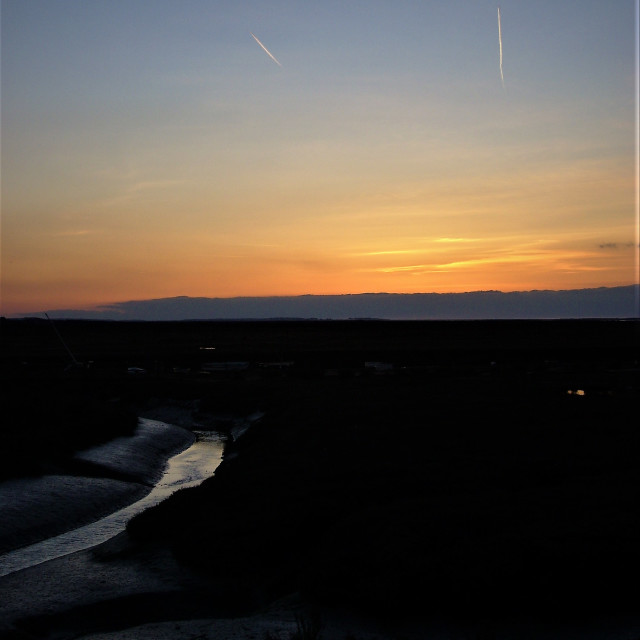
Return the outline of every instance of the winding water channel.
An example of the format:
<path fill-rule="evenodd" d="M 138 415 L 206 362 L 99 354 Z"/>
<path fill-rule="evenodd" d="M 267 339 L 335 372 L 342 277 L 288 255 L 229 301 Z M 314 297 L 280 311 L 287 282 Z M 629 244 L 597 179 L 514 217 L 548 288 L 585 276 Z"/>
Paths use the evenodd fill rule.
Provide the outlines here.
<path fill-rule="evenodd" d="M 213 474 L 221 462 L 224 442 L 221 436 L 214 432 L 198 432 L 196 441 L 185 450 L 169 459 L 163 477 L 145 497 L 99 520 L 31 545 L 20 548 L 0 556 L 0 577 L 29 567 L 98 545 L 123 532 L 129 520 L 137 514 L 161 502 L 177 490 L 198 485 Z"/>

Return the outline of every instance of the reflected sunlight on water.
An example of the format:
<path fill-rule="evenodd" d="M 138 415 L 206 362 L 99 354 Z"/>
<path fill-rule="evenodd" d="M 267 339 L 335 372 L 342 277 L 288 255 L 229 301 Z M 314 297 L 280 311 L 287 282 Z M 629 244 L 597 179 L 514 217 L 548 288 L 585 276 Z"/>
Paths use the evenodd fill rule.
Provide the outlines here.
<path fill-rule="evenodd" d="M 198 438 L 189 448 L 170 459 L 162 479 L 158 483 L 144 498 L 95 522 L 28 546 L 10 552 L 0 557 L 0 577 L 71 553 L 86 549 L 106 541 L 124 531 L 129 520 L 134 516 L 148 508 L 156 505 L 178 490 L 198 485 L 207 478 L 212 476 L 222 459 L 224 442 L 219 434 L 212 432 L 197 432 Z"/>

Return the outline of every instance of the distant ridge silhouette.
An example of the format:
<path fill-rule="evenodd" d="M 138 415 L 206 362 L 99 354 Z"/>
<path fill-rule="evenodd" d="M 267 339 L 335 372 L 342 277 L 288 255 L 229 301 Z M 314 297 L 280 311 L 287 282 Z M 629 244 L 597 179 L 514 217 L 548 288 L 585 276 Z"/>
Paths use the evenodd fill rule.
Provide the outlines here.
<path fill-rule="evenodd" d="M 408 294 L 386 293 L 216 298 L 182 296 L 158 299 L 125 301 L 102 306 L 90 310 L 72 309 L 47 310 L 53 318 L 112 320 L 165 321 L 190 320 L 327 319 L 335 320 L 354 319 L 421 320 L 536 319 L 638 318 L 639 285 L 625 286 L 570 290 L 539 290 L 516 292 L 484 291 L 461 293 L 420 293 Z M 43 315 L 29 313 L 22 317 Z"/>

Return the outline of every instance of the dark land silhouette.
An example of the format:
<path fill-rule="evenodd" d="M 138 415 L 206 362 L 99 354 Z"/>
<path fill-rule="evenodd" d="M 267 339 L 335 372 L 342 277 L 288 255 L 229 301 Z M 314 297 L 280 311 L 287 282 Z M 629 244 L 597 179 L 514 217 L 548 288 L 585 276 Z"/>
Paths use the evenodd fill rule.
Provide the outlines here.
<path fill-rule="evenodd" d="M 197 570 L 207 581 L 207 589 L 190 594 L 198 609 L 238 613 L 254 610 L 288 593 L 299 592 L 306 600 L 395 617 L 449 611 L 461 616 L 582 616 L 587 612 L 634 613 L 640 600 L 640 510 L 640 433 L 636 423 L 640 376 L 639 324 L 635 321 L 475 321 L 445 322 L 319 321 L 130 323 L 59 321 L 56 328 L 80 365 L 74 364 L 46 320 L 3 320 L 2 329 L 3 413 L 3 474 L 35 473 L 66 464 L 70 451 L 106 437 L 131 429 L 131 415 L 151 406 L 174 403 L 190 407 L 203 426 L 225 428 L 225 417 L 263 415 L 241 438 L 229 438 L 224 460 L 214 477 L 197 488 L 181 492 L 131 521 L 127 533 L 139 548 L 166 545 L 180 562 Z M 40 438 L 48 444 L 36 457 L 30 444 Z M 99 407 L 108 407 L 107 421 L 95 422 Z"/>
<path fill-rule="evenodd" d="M 164 321 L 210 319 L 257 319 L 280 318 L 307 319 L 339 319 L 371 318 L 395 320 L 536 319 L 625 318 L 638 317 L 638 284 L 625 286 L 562 290 L 538 290 L 505 292 L 493 290 L 458 293 L 415 293 L 411 294 L 383 293 L 216 298 L 182 296 L 156 299 L 123 301 L 103 305 L 91 310 L 59 309 L 49 312 L 56 318 L 133 321 L 139 320 Z"/>

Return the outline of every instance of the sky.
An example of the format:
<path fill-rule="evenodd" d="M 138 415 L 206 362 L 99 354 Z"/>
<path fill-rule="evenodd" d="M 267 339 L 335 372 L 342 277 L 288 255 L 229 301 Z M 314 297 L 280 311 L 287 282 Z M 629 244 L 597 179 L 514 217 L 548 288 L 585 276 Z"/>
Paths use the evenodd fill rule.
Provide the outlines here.
<path fill-rule="evenodd" d="M 557 290 L 628 285 L 637 282 L 638 244 L 636 160 L 636 0 L 500 0 L 500 30 L 497 3 L 487 0 L 274 0 L 270 2 L 209 0 L 1 0 L 2 315 L 65 308 L 88 309 L 113 302 L 179 296 L 231 297 L 318 294 Z"/>

